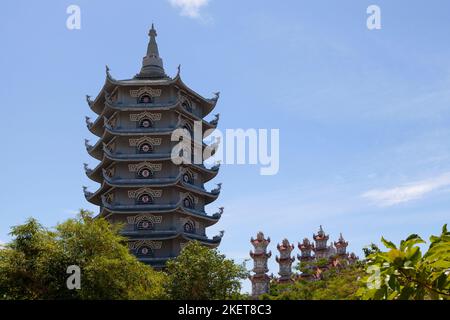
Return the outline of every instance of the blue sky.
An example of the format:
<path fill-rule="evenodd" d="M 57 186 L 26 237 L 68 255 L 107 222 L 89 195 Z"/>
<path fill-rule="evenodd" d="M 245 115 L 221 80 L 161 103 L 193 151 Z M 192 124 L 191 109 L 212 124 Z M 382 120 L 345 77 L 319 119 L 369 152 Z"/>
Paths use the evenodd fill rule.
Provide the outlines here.
<path fill-rule="evenodd" d="M 114 78 L 130 78 L 138 71 L 146 49 L 148 29 L 153 21 L 158 31 L 158 44 L 168 74 L 175 75 L 178 64 L 182 64 L 182 80 L 203 96 L 212 97 L 213 92 L 222 91 L 217 110 L 221 114 L 220 128 L 280 128 L 280 172 L 274 176 L 260 176 L 258 166 L 225 164 L 215 182 L 223 182 L 221 197 L 208 210 L 214 213 L 219 206 L 225 206 L 224 218 L 208 232 L 213 235 L 223 228 L 226 232 L 220 250 L 238 261 L 248 258 L 249 238 L 261 229 L 272 238 L 272 252 L 284 237 L 295 243 L 316 231 L 321 223 L 334 241 L 341 231 L 350 243 L 349 249 L 360 255 L 363 245 L 379 241 L 381 235 L 396 242 L 413 232 L 426 237 L 437 232 L 450 218 L 450 57 L 448 1 L 297 1 L 194 1 L 199 7 L 178 7 L 169 0 L 136 1 L 5 1 L 0 12 L 0 30 L 2 41 L 0 65 L 2 154 L 0 161 L 2 171 L 0 241 L 7 241 L 10 226 L 22 223 L 29 216 L 37 217 L 44 225 L 51 226 L 72 216 L 80 208 L 97 209 L 85 201 L 80 187 L 87 184 L 92 191 L 97 187 L 86 178 L 82 167 L 83 161 L 95 165 L 85 151 L 83 138 L 92 138 L 85 126 L 84 115 L 92 116 L 84 98 L 85 94 L 96 95 L 103 84 L 107 63 Z M 366 9 L 371 3 L 381 7 L 382 29 L 369 31 L 366 26 Z M 66 9 L 71 3 L 81 7 L 81 30 L 68 30 Z M 271 272 L 278 272 L 272 258 Z"/>

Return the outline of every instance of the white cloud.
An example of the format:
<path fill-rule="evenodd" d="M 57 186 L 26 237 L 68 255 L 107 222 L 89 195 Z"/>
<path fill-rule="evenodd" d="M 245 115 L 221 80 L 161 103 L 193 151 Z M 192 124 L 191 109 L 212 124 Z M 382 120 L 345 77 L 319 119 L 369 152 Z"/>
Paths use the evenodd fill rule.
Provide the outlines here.
<path fill-rule="evenodd" d="M 430 179 L 419 181 L 388 189 L 376 189 L 365 192 L 362 196 L 372 201 L 379 206 L 390 206 L 422 198 L 427 194 L 450 185 L 450 172 Z"/>
<path fill-rule="evenodd" d="M 175 8 L 180 9 L 180 15 L 185 16 L 192 18 L 199 18 L 201 17 L 200 13 L 200 9 L 208 4 L 209 0 L 169 0 L 170 5 Z"/>
<path fill-rule="evenodd" d="M 75 216 L 80 212 L 79 208 L 78 210 L 72 209 L 64 209 L 63 211 L 66 215 Z"/>

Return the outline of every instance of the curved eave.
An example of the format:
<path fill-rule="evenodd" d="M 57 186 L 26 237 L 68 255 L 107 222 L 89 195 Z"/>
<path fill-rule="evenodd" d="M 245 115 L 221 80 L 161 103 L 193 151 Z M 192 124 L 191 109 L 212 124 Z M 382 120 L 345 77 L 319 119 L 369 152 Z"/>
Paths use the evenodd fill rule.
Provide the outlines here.
<path fill-rule="evenodd" d="M 126 129 L 121 130 L 112 128 L 108 126 L 105 126 L 105 138 L 102 138 L 105 143 L 109 143 L 109 136 L 120 136 L 124 137 L 137 136 L 167 136 L 171 135 L 173 131 L 178 128 L 170 128 L 158 129 L 154 128 L 153 130 L 145 129 Z M 94 150 L 99 148 L 102 144 L 98 141 L 96 145 L 90 150 Z M 203 150 L 208 147 L 209 147 L 206 143 L 202 141 L 201 146 Z M 192 145 L 200 147 L 200 143 L 199 143 L 192 139 Z M 102 154 L 97 152 L 96 155 L 98 160 L 101 160 Z M 208 158 L 203 159 L 206 160 L 213 156 L 215 152 L 211 153 L 213 154 L 208 154 Z M 211 147 L 214 145 L 212 143 Z M 215 148 L 212 150 L 216 150 Z"/>
<path fill-rule="evenodd" d="M 104 152 L 103 148 L 104 144 L 108 144 L 114 140 L 114 136 L 108 132 L 104 132 L 103 136 L 97 141 L 95 145 L 90 148 L 87 149 L 88 154 L 94 158 L 100 161 L 103 159 Z"/>
<path fill-rule="evenodd" d="M 177 127 L 155 128 L 111 128 L 109 125 L 104 126 L 104 130 L 113 135 L 120 136 L 142 136 L 163 135 L 172 134 L 173 130 L 180 129 L 183 127 Z M 206 127 L 204 122 L 203 127 L 203 132 L 209 129 L 215 129 L 215 127 L 209 127 L 211 126 Z"/>
<path fill-rule="evenodd" d="M 176 186 L 185 190 L 196 194 L 204 197 L 205 205 L 210 203 L 216 200 L 221 192 L 214 193 L 206 191 L 206 189 L 190 184 L 182 182 L 182 176 L 181 174 L 174 178 L 158 179 L 121 179 L 115 181 L 109 177 L 103 174 L 105 183 L 111 187 L 124 188 L 138 188 L 144 186 L 169 187 Z"/>
<path fill-rule="evenodd" d="M 198 121 L 202 122 L 203 131 L 205 131 L 211 129 L 215 129 L 217 128 L 217 124 L 213 124 L 194 114 L 189 112 L 182 107 L 181 105 L 177 105 L 174 109 L 175 110 L 180 114 L 181 114 L 192 121 Z M 206 116 L 205 114 L 204 117 Z"/>
<path fill-rule="evenodd" d="M 99 137 L 102 137 L 104 133 L 105 129 L 106 121 L 114 116 L 117 112 L 118 111 L 111 110 L 107 108 L 104 108 L 101 113 L 92 124 L 91 126 L 88 126 L 89 131 L 93 134 Z"/>
<path fill-rule="evenodd" d="M 150 79 L 139 79 L 121 80 L 117 80 L 112 77 L 108 71 L 107 72 L 104 84 L 102 88 L 96 97 L 89 105 L 93 112 L 99 115 L 101 114 L 105 106 L 105 93 L 109 93 L 113 91 L 116 87 L 123 86 L 134 86 L 151 85 L 164 86 L 172 84 L 176 82 L 176 79 L 165 78 L 156 80 Z"/>
<path fill-rule="evenodd" d="M 204 114 L 202 117 L 188 111 L 183 108 L 180 99 L 172 103 L 156 104 L 152 103 L 148 104 L 122 104 L 113 102 L 108 99 L 105 99 L 105 107 L 113 111 L 127 111 L 131 112 L 154 111 L 168 111 L 175 110 L 187 118 L 193 121 L 201 121 L 204 127 L 208 129 L 214 129 L 218 126 L 209 122 L 203 119 L 208 114 Z"/>
<path fill-rule="evenodd" d="M 169 153 L 155 153 L 137 154 L 122 154 L 112 153 L 108 150 L 104 150 L 105 157 L 106 157 L 111 160 L 119 162 L 145 161 L 158 161 L 171 160 L 171 154 Z"/>
<path fill-rule="evenodd" d="M 113 161 L 122 162 L 148 161 L 166 161 L 172 159 L 170 153 L 148 153 L 144 154 L 139 153 L 133 154 L 122 154 L 112 153 L 107 149 L 103 150 L 105 157 Z M 204 165 L 192 164 L 186 164 L 187 167 L 191 166 L 200 170 L 207 171 L 205 172 L 211 171 L 213 172 L 217 170 L 207 169 Z"/>
<path fill-rule="evenodd" d="M 174 79 L 167 77 L 168 78 L 154 79 L 141 79 L 135 78 L 131 79 L 119 80 L 112 78 L 108 72 L 107 75 L 105 82 L 110 85 L 115 86 L 152 86 L 150 85 L 157 86 L 165 86 L 170 85 L 176 83 L 177 79 L 177 77 L 173 78 Z"/>
<path fill-rule="evenodd" d="M 155 161 L 171 161 L 170 154 L 165 154 L 159 155 L 160 157 L 156 157 L 150 158 L 146 157 L 142 157 L 142 154 L 138 154 L 137 157 L 132 158 L 124 157 L 117 157 L 113 155 L 108 151 L 104 152 L 104 156 L 105 155 L 99 164 L 93 169 L 86 173 L 88 178 L 96 182 L 101 183 L 103 179 L 102 169 L 107 167 L 115 161 L 120 162 L 131 162 L 129 163 L 148 161 L 150 162 Z M 209 181 L 216 177 L 219 171 L 218 165 L 209 169 L 203 165 L 191 164 L 182 164 L 182 166 L 192 169 L 201 173 L 205 182 Z"/>
<path fill-rule="evenodd" d="M 103 111 L 105 103 L 105 93 L 110 92 L 112 92 L 117 85 L 112 80 L 111 82 L 112 77 L 111 79 L 108 72 L 104 84 L 102 88 L 96 97 L 89 105 L 92 111 L 98 115 L 101 115 Z"/>
<path fill-rule="evenodd" d="M 88 172 L 86 170 L 85 172 L 88 178 L 95 182 L 102 183 L 103 179 L 102 169 L 107 167 L 112 164 L 112 160 L 106 157 L 103 157 L 103 158 L 99 164 L 93 169 Z"/>
<path fill-rule="evenodd" d="M 114 206 L 104 203 L 102 209 L 99 215 L 101 217 L 107 218 L 112 215 L 133 215 L 141 213 L 169 214 L 175 212 L 197 218 L 209 223 L 205 226 L 210 226 L 216 223 L 220 220 L 221 216 L 217 214 L 212 215 L 208 215 L 204 212 L 196 210 L 189 209 L 189 210 L 181 206 L 181 202 L 175 205 L 167 205 L 166 208 L 163 208 L 159 205 L 153 205 L 153 209 L 148 206 L 132 205 L 128 206 Z"/>
<path fill-rule="evenodd" d="M 129 234 L 133 238 L 129 238 L 128 242 L 147 240 L 162 240 L 160 241 L 168 240 L 181 239 L 189 241 L 195 240 L 205 245 L 213 247 L 217 247 L 221 241 L 221 237 L 215 237 L 210 239 L 205 236 L 200 235 L 174 231 L 169 233 L 170 232 L 161 232 L 156 231 L 152 232 L 147 232 L 144 238 L 142 234 L 138 234 L 131 232 L 124 232 L 120 234 L 125 235 Z"/>
<path fill-rule="evenodd" d="M 122 86 L 166 86 L 175 85 L 177 86 L 200 101 L 201 101 L 203 108 L 204 116 L 208 115 L 216 106 L 218 99 L 217 97 L 211 99 L 205 98 L 190 88 L 182 81 L 179 72 L 173 79 L 168 77 L 160 79 L 139 79 L 117 80 L 111 77 L 110 73 L 108 72 L 103 86 L 96 98 L 89 104 L 92 111 L 99 115 L 101 114 L 104 107 L 105 97 L 105 92 L 111 92 L 115 87 Z"/>
<path fill-rule="evenodd" d="M 123 136 L 136 136 L 159 135 L 168 135 L 172 134 L 173 131 L 177 129 L 181 129 L 183 127 L 177 127 L 155 128 L 123 128 L 125 129 L 119 128 L 113 128 L 107 125 L 103 128 L 105 128 L 105 132 L 107 132 L 112 135 Z M 207 130 L 203 130 L 204 133 Z"/>
<path fill-rule="evenodd" d="M 117 80 L 111 77 L 109 73 L 108 73 L 105 81 L 105 85 L 114 86 L 140 86 L 144 85 L 153 86 L 164 86 L 177 85 L 190 94 L 201 101 L 205 104 L 213 108 L 215 106 L 217 99 L 209 99 L 205 98 L 201 95 L 196 92 L 189 87 L 182 81 L 180 73 L 179 73 L 173 78 L 168 77 L 160 79 L 137 79 L 137 78 L 122 80 Z"/>
<path fill-rule="evenodd" d="M 97 117 L 97 118 L 91 126 L 88 126 L 89 131 L 93 134 L 98 137 L 100 137 L 103 135 L 104 131 L 104 127 L 103 112 L 101 115 Z"/>
<path fill-rule="evenodd" d="M 207 182 L 211 180 L 217 176 L 219 172 L 219 167 L 214 167 L 210 169 L 206 168 L 205 166 L 193 165 L 193 168 L 198 170 L 202 172 L 203 174 L 204 182 Z M 188 167 L 192 165 L 187 165 Z"/>
<path fill-rule="evenodd" d="M 134 136 L 164 136 L 171 135 L 175 129 L 173 128 L 156 129 L 152 130 L 144 129 L 132 129 L 122 130 L 114 129 L 108 126 L 105 126 L 106 130 L 104 135 L 90 150 L 94 151 L 95 150 L 99 150 L 102 152 L 102 142 L 109 143 L 112 136 L 123 136 L 127 137 Z M 203 150 L 209 146 L 202 141 L 201 146 Z M 102 153 L 97 153 L 98 160 L 100 160 L 102 156 Z M 200 144 L 193 140 L 192 143 L 193 145 L 200 146 Z M 210 155 L 210 157 L 214 155 L 214 153 Z"/>
<path fill-rule="evenodd" d="M 212 247 L 210 248 L 215 248 L 219 245 L 220 245 L 222 238 L 220 237 L 215 237 L 211 239 L 210 239 L 206 237 L 199 237 L 193 234 L 191 234 L 183 233 L 182 236 L 183 239 L 190 241 L 190 240 L 194 240 L 198 241 L 203 244 Z"/>
<path fill-rule="evenodd" d="M 150 103 L 146 104 L 144 103 L 140 104 L 134 103 L 126 103 L 128 104 L 117 103 L 105 98 L 105 107 L 115 111 L 137 111 L 135 112 L 143 111 L 165 111 L 174 109 L 182 103 L 178 100 L 174 102 L 170 103 L 164 103 L 160 104 Z"/>
<path fill-rule="evenodd" d="M 202 102 L 204 114 L 203 115 L 204 117 L 208 115 L 214 109 L 216 105 L 218 100 L 217 98 L 209 99 L 205 98 L 190 88 L 182 81 L 180 76 L 178 74 L 177 77 L 173 80 L 176 80 L 176 84 L 180 86 L 180 87 L 191 95 L 198 99 Z"/>
<path fill-rule="evenodd" d="M 90 196 L 91 197 L 86 197 L 86 200 L 91 203 L 95 205 L 100 206 L 102 205 L 101 195 L 102 195 L 111 190 L 115 188 L 104 182 L 97 191 Z"/>
<path fill-rule="evenodd" d="M 105 131 L 113 135 L 120 136 L 133 136 L 146 135 L 144 136 L 151 135 L 165 135 L 170 134 L 176 129 L 174 128 L 159 128 L 143 129 L 139 128 L 131 129 L 116 129 L 112 128 L 109 126 L 105 126 Z"/>

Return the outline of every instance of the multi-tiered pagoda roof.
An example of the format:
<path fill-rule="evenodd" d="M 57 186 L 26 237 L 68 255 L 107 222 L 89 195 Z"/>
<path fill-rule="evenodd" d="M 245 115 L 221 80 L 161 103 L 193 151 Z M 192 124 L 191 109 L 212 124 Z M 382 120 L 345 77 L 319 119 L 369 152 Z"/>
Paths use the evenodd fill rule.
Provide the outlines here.
<path fill-rule="evenodd" d="M 128 238 L 130 250 L 142 261 L 159 268 L 163 267 L 167 260 L 178 255 L 185 244 L 192 239 L 211 247 L 218 247 L 224 232 L 212 238 L 206 237 L 206 228 L 215 224 L 221 217 L 224 208 L 213 214 L 208 214 L 204 208 L 218 198 L 222 184 L 211 190 L 205 189 L 204 184 L 216 177 L 219 169 L 219 165 L 208 168 L 204 164 L 186 163 L 177 165 L 171 160 L 172 149 L 177 142 L 171 141 L 172 133 L 177 129 L 185 129 L 192 133 L 194 122 L 201 123 L 202 132 L 217 128 L 219 115 L 208 121 L 204 119 L 213 111 L 219 98 L 219 92 L 209 99 L 203 97 L 191 89 L 181 80 L 180 67 L 174 79 L 166 75 L 156 41 L 156 31 L 152 25 L 149 35 L 150 39 L 140 72 L 131 79 L 117 80 L 112 77 L 107 66 L 105 83 L 96 98 L 92 100 L 89 95 L 86 99 L 91 111 L 96 114 L 96 120 L 86 117 L 86 123 L 90 132 L 98 138 L 95 144 L 85 141 L 88 154 L 99 163 L 92 169 L 85 163 L 85 172 L 91 180 L 100 184 L 99 188 L 93 193 L 84 188 L 86 199 L 99 207 L 99 216 L 107 218 L 111 222 L 125 224 L 122 234 Z M 214 145 L 208 147 L 202 140 L 192 142 L 203 151 L 207 148 L 214 149 Z"/>

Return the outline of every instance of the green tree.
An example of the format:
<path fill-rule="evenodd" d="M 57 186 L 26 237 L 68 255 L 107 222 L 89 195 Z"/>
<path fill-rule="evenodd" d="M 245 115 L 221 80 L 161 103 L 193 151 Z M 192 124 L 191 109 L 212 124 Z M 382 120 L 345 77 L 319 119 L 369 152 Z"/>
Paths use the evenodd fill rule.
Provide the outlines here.
<path fill-rule="evenodd" d="M 366 258 L 375 253 L 381 252 L 380 251 L 380 250 L 376 244 L 372 243 L 371 244 L 363 248 L 363 250 L 365 258 Z"/>
<path fill-rule="evenodd" d="M 358 298 L 356 294 L 360 286 L 358 279 L 364 275 L 364 270 L 359 262 L 342 268 L 333 268 L 323 271 L 322 276 L 320 280 L 309 281 L 300 279 L 290 284 L 279 284 L 275 282 L 271 284 L 270 293 L 261 297 L 262 299 L 279 300 L 352 300 Z M 314 265 L 310 263 L 310 267 Z M 310 268 L 306 270 L 311 270 Z"/>
<path fill-rule="evenodd" d="M 118 234 L 121 226 L 110 224 L 102 218 L 93 219 L 90 212 L 82 210 L 78 217 L 67 221 L 56 226 L 55 230 L 47 230 L 34 219 L 30 219 L 23 225 L 13 227 L 11 233 L 13 239 L 4 250 L 0 250 L 0 298 L 7 299 L 154 299 L 167 297 L 164 287 L 166 279 L 164 273 L 156 272 L 151 268 L 139 262 L 128 250 L 125 239 Z M 69 290 L 65 282 L 69 276 L 66 272 L 69 265 L 79 266 L 81 270 L 81 290 Z"/>
<path fill-rule="evenodd" d="M 419 245 L 426 243 L 418 235 L 414 234 L 410 235 L 406 240 L 402 240 L 398 247 L 393 243 L 382 238 L 382 243 L 389 249 L 387 252 L 375 251 L 367 257 L 367 270 L 368 275 L 363 279 L 364 285 L 357 293 L 364 299 L 415 299 L 419 300 L 426 299 L 450 299 L 450 234 L 447 230 L 447 225 L 443 226 L 441 236 L 430 236 L 430 245 L 426 253 L 422 255 L 421 249 Z"/>
<path fill-rule="evenodd" d="M 0 298 L 7 299 L 25 299 L 56 298 L 56 293 L 61 287 L 65 285 L 65 271 L 62 273 L 55 272 L 62 268 L 60 259 L 61 253 L 55 239 L 55 234 L 47 230 L 34 219 L 29 219 L 26 224 L 14 227 L 10 233 L 15 239 L 9 244 L 5 245 L 4 249 L 0 251 Z"/>
<path fill-rule="evenodd" d="M 202 245 L 196 241 L 192 241 L 186 246 L 185 246 L 179 256 L 167 263 L 168 285 L 168 290 L 171 298 L 176 299 L 203 300 L 228 299 L 241 298 L 240 293 L 241 285 L 240 280 L 246 278 L 248 274 L 244 267 L 236 264 L 231 260 L 227 259 L 215 249 L 210 249 Z"/>

